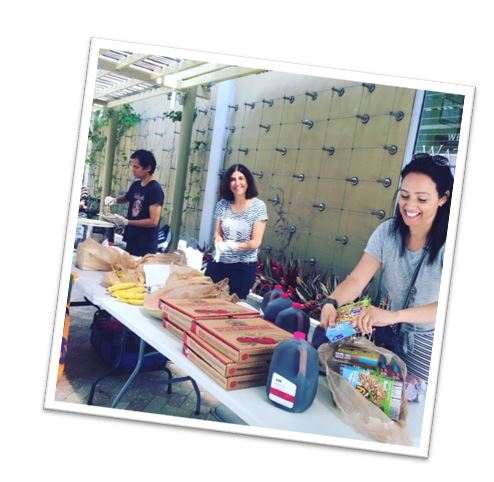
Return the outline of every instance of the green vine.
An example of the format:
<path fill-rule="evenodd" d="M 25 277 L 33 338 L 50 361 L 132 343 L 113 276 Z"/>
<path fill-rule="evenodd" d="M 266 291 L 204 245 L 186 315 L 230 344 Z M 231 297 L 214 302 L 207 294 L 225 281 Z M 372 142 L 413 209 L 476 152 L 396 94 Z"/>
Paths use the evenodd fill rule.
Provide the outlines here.
<path fill-rule="evenodd" d="M 86 163 L 92 166 L 96 165 L 101 154 L 105 149 L 107 142 L 107 129 L 111 115 L 116 115 L 116 143 L 118 144 L 127 130 L 139 124 L 141 120 L 140 115 L 135 113 L 130 105 L 127 104 L 117 109 L 102 109 L 95 112 L 93 123 L 89 131 L 88 138 L 92 145 L 86 159 Z"/>

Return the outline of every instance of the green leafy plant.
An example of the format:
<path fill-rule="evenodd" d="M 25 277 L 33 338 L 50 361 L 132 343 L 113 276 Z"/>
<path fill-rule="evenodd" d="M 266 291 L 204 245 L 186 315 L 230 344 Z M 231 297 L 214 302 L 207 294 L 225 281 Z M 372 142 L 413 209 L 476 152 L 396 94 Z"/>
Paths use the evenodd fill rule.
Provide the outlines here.
<path fill-rule="evenodd" d="M 207 142 L 203 141 L 197 141 L 197 140 L 192 143 L 192 148 L 193 152 L 198 152 L 203 151 L 205 150 L 207 146 Z"/>

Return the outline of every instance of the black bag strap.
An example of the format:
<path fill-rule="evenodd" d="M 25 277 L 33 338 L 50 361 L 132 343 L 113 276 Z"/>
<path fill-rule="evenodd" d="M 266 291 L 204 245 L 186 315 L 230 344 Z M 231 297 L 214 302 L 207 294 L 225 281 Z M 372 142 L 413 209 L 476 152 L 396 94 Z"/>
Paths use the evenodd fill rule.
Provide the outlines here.
<path fill-rule="evenodd" d="M 407 309 L 410 302 L 410 299 L 412 295 L 412 291 L 419 273 L 421 267 L 423 263 L 425 258 L 429 251 L 429 243 L 428 243 L 423 247 L 423 252 L 419 261 L 416 267 L 413 275 L 411 281 L 407 294 L 403 307 L 403 309 Z"/>

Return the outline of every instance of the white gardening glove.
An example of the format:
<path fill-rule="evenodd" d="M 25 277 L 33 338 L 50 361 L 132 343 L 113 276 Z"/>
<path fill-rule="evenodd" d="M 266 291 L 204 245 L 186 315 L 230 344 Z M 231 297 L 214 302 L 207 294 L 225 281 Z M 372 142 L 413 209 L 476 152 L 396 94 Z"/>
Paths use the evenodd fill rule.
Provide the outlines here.
<path fill-rule="evenodd" d="M 111 206 L 115 204 L 116 204 L 116 198 L 115 198 L 111 196 L 106 196 L 104 200 L 104 201 L 105 206 Z"/>
<path fill-rule="evenodd" d="M 114 224 L 117 226 L 125 226 L 128 224 L 128 220 L 122 216 L 117 214 L 114 214 L 110 215 L 106 215 L 102 216 L 104 220 L 105 220 Z"/>

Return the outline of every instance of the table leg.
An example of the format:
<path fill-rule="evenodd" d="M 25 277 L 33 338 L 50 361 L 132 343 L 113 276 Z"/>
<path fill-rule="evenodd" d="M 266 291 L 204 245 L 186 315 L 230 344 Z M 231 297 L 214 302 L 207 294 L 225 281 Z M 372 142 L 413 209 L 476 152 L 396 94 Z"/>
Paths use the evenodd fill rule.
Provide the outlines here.
<path fill-rule="evenodd" d="M 142 365 L 146 342 L 140 337 L 139 348 L 138 359 L 135 367 L 128 379 L 124 385 L 111 404 L 111 408 L 115 408 L 127 389 L 133 381 L 137 375 Z"/>

